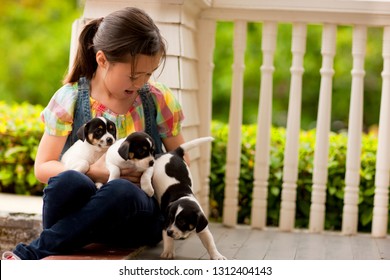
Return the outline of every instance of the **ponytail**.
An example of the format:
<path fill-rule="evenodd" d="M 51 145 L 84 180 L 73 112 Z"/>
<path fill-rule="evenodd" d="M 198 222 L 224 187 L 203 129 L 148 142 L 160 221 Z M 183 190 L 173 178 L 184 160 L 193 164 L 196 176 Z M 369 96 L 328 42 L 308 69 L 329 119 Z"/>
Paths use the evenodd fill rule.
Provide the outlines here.
<path fill-rule="evenodd" d="M 95 72 L 97 67 L 96 56 L 94 48 L 93 39 L 96 33 L 103 18 L 90 21 L 84 28 L 81 33 L 79 37 L 78 47 L 74 62 L 71 71 L 67 76 L 64 81 L 64 83 L 73 83 L 78 82 L 80 77 L 85 77 L 90 80 Z"/>

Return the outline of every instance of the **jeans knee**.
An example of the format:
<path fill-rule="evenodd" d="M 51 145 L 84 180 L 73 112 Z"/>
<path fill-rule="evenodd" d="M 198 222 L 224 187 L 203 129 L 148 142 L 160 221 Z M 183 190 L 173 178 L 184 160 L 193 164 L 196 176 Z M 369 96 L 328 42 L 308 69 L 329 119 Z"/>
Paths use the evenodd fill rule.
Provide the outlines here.
<path fill-rule="evenodd" d="M 140 193 L 140 188 L 135 185 L 127 180 L 123 179 L 117 179 L 110 182 L 105 185 L 105 190 L 110 193 L 108 195 L 116 200 L 120 200 L 122 199 L 127 200 L 133 198 L 139 197 Z"/>
<path fill-rule="evenodd" d="M 154 212 L 154 206 L 151 199 L 147 196 L 145 192 L 140 189 L 140 187 L 124 179 L 117 179 L 110 182 L 105 185 L 99 190 L 97 194 L 98 196 L 102 195 L 106 204 L 110 204 L 112 208 L 118 209 L 121 211 L 129 212 L 132 215 L 137 215 L 140 211 L 142 212 L 149 213 Z"/>
<path fill-rule="evenodd" d="M 54 192 L 55 194 L 60 196 L 77 195 L 83 195 L 81 194 L 91 195 L 96 191 L 95 186 L 92 180 L 84 174 L 73 170 L 67 170 L 49 179 L 48 184 L 44 190 L 44 196 L 50 195 Z"/>

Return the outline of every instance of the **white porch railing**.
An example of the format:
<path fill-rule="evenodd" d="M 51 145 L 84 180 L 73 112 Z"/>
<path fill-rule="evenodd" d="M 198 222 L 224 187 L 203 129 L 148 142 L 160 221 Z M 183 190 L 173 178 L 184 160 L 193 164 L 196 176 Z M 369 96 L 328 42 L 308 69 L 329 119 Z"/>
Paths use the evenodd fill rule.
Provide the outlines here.
<path fill-rule="evenodd" d="M 372 232 L 373 236 L 384 236 L 387 231 L 389 172 L 389 157 L 388 144 L 389 136 L 388 95 L 390 94 L 388 61 L 390 48 L 389 41 L 390 8 L 389 3 L 369 1 L 214 1 L 211 9 L 202 12 L 200 17 L 218 20 L 230 20 L 235 22 L 234 68 L 232 94 L 232 103 L 234 108 L 243 103 L 238 100 L 242 96 L 238 90 L 243 87 L 240 70 L 243 66 L 237 67 L 237 60 L 244 55 L 245 46 L 236 47 L 245 37 L 247 21 L 263 21 L 262 49 L 263 55 L 263 63 L 261 67 L 261 80 L 254 182 L 252 216 L 252 227 L 264 228 L 266 219 L 267 183 L 269 167 L 269 133 L 271 124 L 273 59 L 275 47 L 277 24 L 281 22 L 291 22 L 293 26 L 292 51 L 293 56 L 291 71 L 290 99 L 287 126 L 287 135 L 285 153 L 280 225 L 281 230 L 292 230 L 294 225 L 298 165 L 299 133 L 300 125 L 303 62 L 306 43 L 306 24 L 323 24 L 321 83 L 319 91 L 319 100 L 312 197 L 309 230 L 313 232 L 321 232 L 324 228 L 328 152 L 332 90 L 333 60 L 335 53 L 337 26 L 343 24 L 352 25 L 354 30 L 352 48 L 353 61 L 351 99 L 348 136 L 349 136 L 346 173 L 346 183 L 344 205 L 342 230 L 344 234 L 353 234 L 357 232 L 360 158 L 363 114 L 363 93 L 364 63 L 367 26 L 380 26 L 384 28 L 383 49 L 384 62 L 381 111 L 377 160 L 376 186 Z M 240 139 L 241 111 L 237 110 L 229 122 L 230 127 L 228 156 L 228 163 L 226 173 L 225 207 L 223 219 L 225 224 L 234 225 L 237 218 L 237 189 Z"/>
<path fill-rule="evenodd" d="M 253 203 L 251 215 L 252 226 L 259 229 L 266 227 L 267 191 L 269 172 L 270 134 L 272 106 L 274 59 L 278 23 L 291 23 L 293 27 L 290 96 L 289 103 L 280 220 L 280 229 L 288 232 L 294 228 L 298 166 L 299 135 L 301 111 L 302 77 L 304 70 L 303 60 L 306 49 L 307 24 L 318 24 L 323 25 L 321 82 L 319 90 L 319 99 L 313 181 L 312 201 L 309 228 L 310 232 L 320 232 L 324 230 L 328 151 L 332 92 L 333 62 L 336 51 L 336 34 L 338 25 L 349 25 L 353 27 L 352 55 L 353 59 L 350 112 L 349 118 L 348 145 L 345 192 L 342 229 L 343 234 L 353 234 L 357 233 L 359 178 L 363 107 L 364 64 L 367 28 L 373 26 L 383 28 L 383 57 L 382 90 L 375 183 L 376 187 L 374 203 L 372 233 L 375 238 L 387 235 L 388 205 L 389 198 L 390 144 L 390 2 L 370 0 L 272 0 L 182 0 L 114 1 L 86 0 L 84 18 L 98 17 L 125 6 L 140 6 L 155 18 L 169 44 L 169 55 L 164 74 L 160 79 L 171 87 L 181 100 L 187 116 L 184 132 L 187 139 L 210 133 L 213 68 L 213 57 L 216 21 L 234 21 L 234 55 L 231 103 L 229 114 L 229 131 L 223 223 L 229 226 L 236 226 L 238 206 L 238 180 L 240 164 L 241 130 L 242 120 L 244 57 L 246 46 L 246 27 L 248 22 L 262 22 L 262 57 L 260 93 L 254 175 Z M 196 177 L 197 192 L 204 209 L 208 210 L 210 146 L 206 146 L 192 155 L 193 163 L 191 167 Z M 81 21 L 77 21 L 75 27 L 76 32 L 80 27 Z"/>

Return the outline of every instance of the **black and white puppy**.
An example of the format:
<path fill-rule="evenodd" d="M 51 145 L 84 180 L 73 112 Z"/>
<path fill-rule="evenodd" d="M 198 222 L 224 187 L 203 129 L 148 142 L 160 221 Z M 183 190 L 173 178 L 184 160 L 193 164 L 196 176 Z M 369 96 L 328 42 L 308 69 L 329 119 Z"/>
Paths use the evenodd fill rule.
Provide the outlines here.
<path fill-rule="evenodd" d="M 117 140 L 116 143 L 109 148 L 106 155 L 106 166 L 109 171 L 109 181 L 120 178 L 120 170 L 124 168 L 135 168 L 139 172 L 143 172 L 149 168 L 154 163 L 155 149 L 154 139 L 146 133 L 142 132 L 133 132 L 125 138 Z M 144 190 L 149 196 L 153 196 L 153 190 L 148 189 Z M 141 181 L 145 181 L 142 178 Z M 142 182 L 141 187 L 142 189 Z"/>
<path fill-rule="evenodd" d="M 186 238 L 190 233 L 195 231 L 209 254 L 211 259 L 218 260 L 226 259 L 217 249 L 212 235 L 208 226 L 208 220 L 205 215 L 192 190 L 192 177 L 189 168 L 184 159 L 185 152 L 203 143 L 212 141 L 213 137 L 203 137 L 185 143 L 181 145 L 174 151 L 160 155 L 157 155 L 153 166 L 144 172 L 145 176 L 141 184 L 145 189 L 154 188 L 155 196 L 159 203 L 165 219 L 165 223 L 163 231 L 163 251 L 160 258 L 170 259 L 174 259 L 174 240 Z M 147 179 L 152 180 L 147 183 Z"/>
<path fill-rule="evenodd" d="M 78 140 L 63 154 L 61 161 L 65 166 L 66 169 L 70 170 L 74 170 L 85 173 L 89 170 L 89 166 L 98 160 L 116 140 L 116 128 L 115 123 L 103 117 L 98 117 L 91 120 L 79 128 L 77 132 Z M 101 187 L 101 183 L 96 183 L 97 187 Z"/>

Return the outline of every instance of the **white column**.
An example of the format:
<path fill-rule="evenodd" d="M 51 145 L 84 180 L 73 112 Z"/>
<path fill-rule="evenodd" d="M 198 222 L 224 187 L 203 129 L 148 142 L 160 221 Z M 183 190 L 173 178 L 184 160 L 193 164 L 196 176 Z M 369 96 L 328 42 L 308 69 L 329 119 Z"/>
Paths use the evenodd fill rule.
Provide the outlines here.
<path fill-rule="evenodd" d="M 364 83 L 364 77 L 365 73 L 364 68 L 364 62 L 366 50 L 366 44 L 367 30 L 366 26 L 355 26 L 353 32 L 353 39 L 352 52 L 353 60 L 352 79 L 351 96 L 349 116 L 348 139 L 346 165 L 345 189 L 342 226 L 342 234 L 356 234 L 358 225 L 358 205 L 359 193 L 361 154 L 362 125 L 363 121 L 363 105 Z"/>
<path fill-rule="evenodd" d="M 251 224 L 253 228 L 263 228 L 266 226 L 267 204 L 269 169 L 269 158 L 270 132 L 272 117 L 272 103 L 273 81 L 274 64 L 273 64 L 277 33 L 277 23 L 273 22 L 264 22 L 262 34 L 262 44 L 263 62 L 261 68 L 261 78 L 260 95 L 257 132 L 256 141 L 255 164 L 254 169 L 254 182 L 253 197 L 251 213 Z"/>
<path fill-rule="evenodd" d="M 311 201 L 309 228 L 310 232 L 320 232 L 324 229 L 325 212 L 326 190 L 327 177 L 328 173 L 327 167 L 328 161 L 329 137 L 331 114 L 332 80 L 334 73 L 333 66 L 333 62 L 336 46 L 336 42 L 337 26 L 333 24 L 325 24 L 323 28 L 322 43 L 322 49 L 321 51 L 323 60 L 322 62 L 320 91 L 316 132 L 316 142 L 314 158 L 313 183 Z"/>
<path fill-rule="evenodd" d="M 71 39 L 70 44 L 70 49 L 69 58 L 68 71 L 70 72 L 72 69 L 75 57 L 77 53 L 78 45 L 78 38 L 80 34 L 86 23 L 86 21 L 84 18 L 80 18 L 75 20 L 72 25 Z"/>
<path fill-rule="evenodd" d="M 199 111 L 200 127 L 199 131 L 200 136 L 210 135 L 211 130 L 212 112 L 212 81 L 214 65 L 213 63 L 213 59 L 215 44 L 215 34 L 216 24 L 214 20 L 199 20 L 197 28 L 198 36 L 197 40 L 198 44 L 197 46 L 198 52 L 198 75 L 199 79 L 198 86 L 199 84 L 198 100 L 200 112 Z M 204 144 L 200 146 L 201 159 L 199 167 L 200 169 L 200 185 L 199 200 L 203 209 L 208 216 L 209 213 L 209 195 L 210 191 L 209 187 L 210 164 L 211 154 L 211 144 Z"/>
<path fill-rule="evenodd" d="M 234 51 L 233 74 L 232 86 L 229 116 L 229 132 L 226 163 L 225 186 L 225 193 L 223 215 L 223 223 L 227 226 L 235 226 L 237 222 L 238 200 L 238 190 L 240 167 L 241 143 L 241 136 L 243 96 L 243 80 L 245 65 L 246 32 L 247 22 L 239 20 L 241 21 L 235 21 L 234 38 Z"/>
<path fill-rule="evenodd" d="M 376 166 L 375 185 L 374 206 L 373 211 L 372 234 L 375 237 L 385 237 L 387 232 L 388 208 L 389 182 L 390 154 L 390 75 L 390 26 L 386 26 L 384 29 L 383 40 L 383 56 L 384 60 L 383 65 L 382 80 L 383 78 L 382 87 L 382 95 L 380 113 L 379 127 L 378 142 Z"/>
<path fill-rule="evenodd" d="M 299 140 L 301 113 L 302 80 L 302 76 L 304 71 L 303 62 L 304 56 L 306 49 L 306 35 L 307 33 L 306 24 L 300 23 L 295 23 L 293 26 L 292 43 L 292 56 L 291 79 L 287 125 L 286 146 L 284 156 L 283 181 L 281 200 L 281 207 L 279 227 L 281 230 L 288 231 L 293 230 L 295 222 L 296 198 L 296 193 L 298 174 L 299 146 Z"/>

